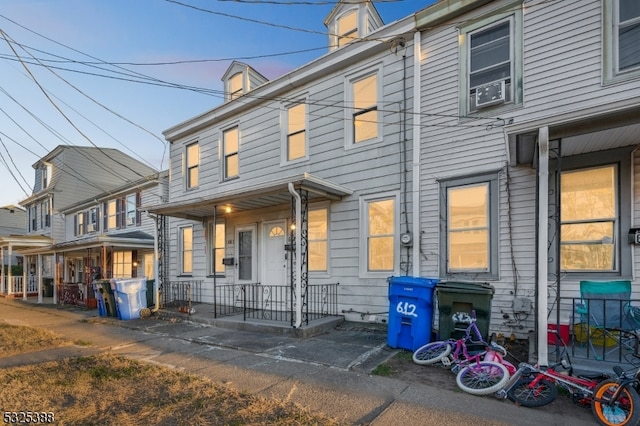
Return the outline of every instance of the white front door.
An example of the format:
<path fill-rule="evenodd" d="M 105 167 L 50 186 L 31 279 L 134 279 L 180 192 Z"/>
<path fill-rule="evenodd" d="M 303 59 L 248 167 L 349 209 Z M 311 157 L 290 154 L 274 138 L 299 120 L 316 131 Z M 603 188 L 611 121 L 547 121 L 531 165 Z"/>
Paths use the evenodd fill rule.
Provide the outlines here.
<path fill-rule="evenodd" d="M 257 283 L 257 260 L 256 225 L 250 225 L 248 226 L 240 226 L 236 228 L 236 254 L 237 262 L 236 267 L 237 281 L 245 283 Z"/>
<path fill-rule="evenodd" d="M 285 251 L 284 247 L 286 243 L 286 221 L 275 221 L 273 222 L 265 222 L 262 227 L 263 231 L 263 253 L 262 257 L 263 261 L 262 276 L 261 282 L 265 285 L 286 285 L 286 266 Z"/>

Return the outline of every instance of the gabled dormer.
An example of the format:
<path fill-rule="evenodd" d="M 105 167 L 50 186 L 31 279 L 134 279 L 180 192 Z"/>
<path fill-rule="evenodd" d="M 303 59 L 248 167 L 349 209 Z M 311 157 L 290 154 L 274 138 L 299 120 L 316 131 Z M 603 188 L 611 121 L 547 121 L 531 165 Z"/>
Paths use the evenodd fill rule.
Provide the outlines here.
<path fill-rule="evenodd" d="M 365 0 L 356 2 L 340 0 L 338 4 L 334 7 L 326 19 L 324 23 L 328 30 L 329 42 L 329 49 L 333 50 L 343 46 L 355 40 L 365 38 L 372 32 L 384 24 L 379 14 L 371 0 Z"/>
<path fill-rule="evenodd" d="M 234 60 L 222 78 L 224 85 L 225 101 L 229 101 L 237 98 L 263 84 L 268 81 L 268 79 L 248 65 Z"/>

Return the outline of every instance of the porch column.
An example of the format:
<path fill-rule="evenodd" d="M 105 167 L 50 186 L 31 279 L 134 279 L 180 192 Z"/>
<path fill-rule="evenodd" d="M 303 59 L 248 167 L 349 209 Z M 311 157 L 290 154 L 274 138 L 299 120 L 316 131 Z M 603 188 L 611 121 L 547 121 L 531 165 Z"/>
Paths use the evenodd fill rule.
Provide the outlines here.
<path fill-rule="evenodd" d="M 26 256 L 24 256 L 23 259 L 23 271 L 22 275 L 23 287 L 23 300 L 27 301 L 27 295 L 28 275 L 27 269 L 25 266 L 27 262 L 26 261 Z"/>
<path fill-rule="evenodd" d="M 38 300 L 38 304 L 42 304 L 43 300 L 42 289 L 42 254 L 38 254 L 37 257 L 36 267 L 37 269 L 36 276 L 37 282 Z"/>
<path fill-rule="evenodd" d="M 61 279 L 61 275 L 62 269 L 61 264 L 61 260 L 64 261 L 64 257 L 57 253 L 54 253 L 54 272 L 53 295 L 53 304 L 56 305 L 57 303 L 58 285 Z"/>
<path fill-rule="evenodd" d="M 7 294 L 10 295 L 13 293 L 12 266 L 12 247 L 10 244 L 8 247 L 8 267 L 7 290 Z"/>
<path fill-rule="evenodd" d="M 295 294 L 296 299 L 295 304 L 295 312 L 296 320 L 295 318 L 294 328 L 298 328 L 301 326 L 302 318 L 302 311 L 301 276 L 302 272 L 301 255 L 301 197 L 295 190 L 293 183 L 289 183 L 288 186 L 289 191 L 295 199 L 295 219 L 296 223 L 295 234 L 295 268 L 294 272 L 295 282 L 294 284 L 296 289 Z"/>
<path fill-rule="evenodd" d="M 5 277 L 5 269 L 4 264 L 5 260 L 5 250 L 4 246 L 0 248 L 0 293 L 3 294 L 6 292 L 5 287 L 6 282 Z"/>
<path fill-rule="evenodd" d="M 537 259 L 537 333 L 537 341 L 538 363 L 542 366 L 548 366 L 548 340 L 547 331 L 548 327 L 547 312 L 548 263 L 548 198 L 549 152 L 549 132 L 548 127 L 543 127 L 539 129 L 538 138 L 538 154 L 539 158 L 538 165 L 538 236 Z"/>

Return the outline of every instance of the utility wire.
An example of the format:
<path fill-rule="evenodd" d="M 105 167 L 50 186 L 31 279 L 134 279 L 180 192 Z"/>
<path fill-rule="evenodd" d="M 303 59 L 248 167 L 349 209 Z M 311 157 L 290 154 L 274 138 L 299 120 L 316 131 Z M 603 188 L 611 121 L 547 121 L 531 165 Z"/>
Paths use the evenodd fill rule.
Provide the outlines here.
<path fill-rule="evenodd" d="M 22 179 L 28 185 L 27 181 L 22 174 L 19 167 L 18 168 L 13 159 L 2 138 L 0 138 L 0 143 L 4 148 L 7 153 L 7 155 L 11 161 L 14 167 Z M 10 168 L 6 160 L 0 151 L 0 157 L 5 165 L 7 169 L 14 179 L 22 191 L 28 196 L 28 192 L 24 188 L 20 182 L 16 177 Z"/>

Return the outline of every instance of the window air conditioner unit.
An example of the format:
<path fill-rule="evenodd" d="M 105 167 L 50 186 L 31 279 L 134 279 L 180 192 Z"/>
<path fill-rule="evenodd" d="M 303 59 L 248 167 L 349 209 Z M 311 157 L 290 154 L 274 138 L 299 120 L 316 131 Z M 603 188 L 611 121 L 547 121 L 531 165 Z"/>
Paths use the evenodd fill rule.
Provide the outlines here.
<path fill-rule="evenodd" d="M 87 232 L 94 232 L 95 230 L 95 225 L 93 224 L 88 224 L 87 227 Z"/>
<path fill-rule="evenodd" d="M 504 103 L 505 99 L 505 80 L 491 83 L 476 88 L 476 107 L 481 108 L 502 103 Z"/>

